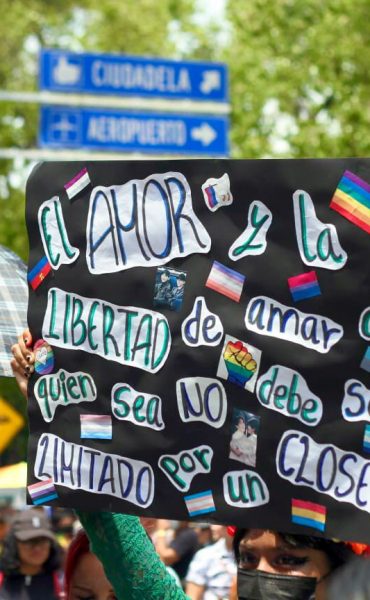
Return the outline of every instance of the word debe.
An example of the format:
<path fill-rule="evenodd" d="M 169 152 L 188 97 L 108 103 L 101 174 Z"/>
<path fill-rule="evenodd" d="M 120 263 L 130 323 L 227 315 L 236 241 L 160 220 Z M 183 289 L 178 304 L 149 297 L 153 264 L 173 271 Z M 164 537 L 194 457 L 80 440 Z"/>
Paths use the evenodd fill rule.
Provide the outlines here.
<path fill-rule="evenodd" d="M 270 298 L 263 296 L 258 296 L 251 299 L 247 307 L 245 315 L 245 322 L 246 328 L 262 335 L 284 339 L 314 350 L 321 353 L 326 353 L 343 337 L 343 327 L 330 319 L 316 314 L 306 314 L 294 308 L 286 306 Z"/>
<path fill-rule="evenodd" d="M 166 475 L 174 486 L 181 491 L 188 491 L 194 477 L 198 474 L 205 473 L 209 473 L 211 469 L 211 463 L 213 455 L 213 450 L 208 446 L 203 445 L 192 449 L 183 451 L 176 455 L 164 455 L 160 457 L 158 464 L 160 468 Z"/>
<path fill-rule="evenodd" d="M 299 431 L 289 430 L 284 433 L 279 444 L 276 457 L 277 472 L 283 478 L 289 480 L 292 484 L 307 486 L 321 493 L 325 493 L 342 502 L 348 502 L 360 509 L 370 513 L 370 496 L 369 492 L 370 480 L 370 463 L 354 452 L 346 452 L 333 445 L 318 444 L 313 439 Z"/>
<path fill-rule="evenodd" d="M 289 368 L 279 365 L 273 365 L 264 375 L 259 378 L 257 385 L 257 393 L 258 399 L 263 406 L 298 419 L 303 423 L 310 426 L 316 425 L 321 421 L 323 411 L 321 399 L 315 395 L 310 391 L 304 378 L 297 372 Z"/>
<path fill-rule="evenodd" d="M 193 211 L 190 185 L 181 173 L 170 172 L 165 174 L 156 174 L 141 180 L 132 180 L 125 184 L 107 187 L 97 187 L 93 189 L 90 198 L 87 231 L 87 244 L 86 257 L 89 270 L 93 274 L 116 272 L 138 266 L 146 266 L 161 265 L 176 257 L 181 257 L 196 253 L 208 253 L 212 242 L 206 230 Z"/>
<path fill-rule="evenodd" d="M 231 506 L 241 508 L 251 508 L 265 504 L 269 502 L 269 491 L 265 482 L 259 474 L 249 470 L 237 471 L 231 471 L 226 473 L 223 478 L 223 492 L 226 503 Z"/>
<path fill-rule="evenodd" d="M 215 346 L 219 344 L 222 338 L 224 331 L 222 323 L 218 316 L 208 310 L 204 297 L 197 296 L 192 311 L 182 324 L 182 338 L 185 343 L 186 344 L 193 347 L 204 345 Z"/>
<path fill-rule="evenodd" d="M 103 452 L 65 441 L 61 438 L 52 434 L 44 434 L 39 438 L 34 469 L 35 477 L 42 480 L 52 478 L 55 484 L 62 485 L 72 489 L 80 489 L 97 494 L 107 494 L 127 501 L 143 508 L 147 507 L 152 503 L 154 494 L 154 474 L 150 465 L 142 461 Z"/>
<path fill-rule="evenodd" d="M 155 430 L 162 430 L 164 427 L 162 416 L 162 400 L 157 396 L 136 391 L 130 385 L 118 383 L 112 388 L 111 397 L 112 412 L 115 417 L 121 420 L 129 421 L 137 425 L 149 427 Z"/>
<path fill-rule="evenodd" d="M 321 223 L 316 216 L 314 204 L 309 194 L 302 190 L 297 190 L 293 195 L 294 214 L 297 240 L 299 250 L 302 261 L 309 266 L 316 266 L 332 270 L 338 270 L 345 266 L 347 259 L 347 254 L 341 247 L 336 229 L 334 225 Z"/>
<path fill-rule="evenodd" d="M 48 302 L 43 324 L 43 337 L 50 341 L 51 345 L 74 350 L 82 350 L 122 364 L 133 366 L 153 373 L 158 371 L 166 361 L 171 345 L 171 336 L 168 322 L 165 316 L 151 310 L 134 307 L 122 307 L 101 300 L 87 298 L 55 288 L 50 288 L 48 294 Z"/>
<path fill-rule="evenodd" d="M 221 428 L 225 421 L 227 410 L 227 399 L 225 390 L 223 386 L 218 380 L 209 378 L 197 377 L 179 379 L 176 384 L 176 389 L 178 408 L 180 417 L 183 422 L 201 421 L 215 428 Z"/>
<path fill-rule="evenodd" d="M 70 373 L 62 369 L 56 373 L 40 377 L 37 381 L 34 388 L 34 393 L 37 400 L 43 417 L 46 422 L 49 422 L 53 419 L 57 405 L 65 405 L 75 404 L 86 401 L 94 401 L 97 396 L 97 390 L 93 378 L 89 375 L 82 372 Z"/>
<path fill-rule="evenodd" d="M 38 216 L 39 227 L 44 249 L 50 263 L 53 269 L 57 270 L 61 264 L 68 264 L 74 262 L 78 257 L 80 252 L 79 249 L 72 247 L 69 242 L 59 198 L 56 196 L 42 203 L 39 209 Z"/>
<path fill-rule="evenodd" d="M 370 390 L 363 385 L 359 380 L 351 379 L 345 383 L 344 396 L 342 403 L 342 414 L 344 419 L 348 421 L 366 421 L 370 422 Z"/>

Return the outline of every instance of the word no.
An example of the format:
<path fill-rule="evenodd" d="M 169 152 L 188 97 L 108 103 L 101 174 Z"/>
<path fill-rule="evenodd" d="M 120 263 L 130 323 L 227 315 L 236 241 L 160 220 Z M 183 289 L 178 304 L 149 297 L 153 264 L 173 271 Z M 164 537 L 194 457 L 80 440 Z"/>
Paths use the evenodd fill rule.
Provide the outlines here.
<path fill-rule="evenodd" d="M 214 379 L 199 377 L 191 377 L 178 380 L 176 384 L 176 390 L 178 409 L 180 417 L 183 422 L 195 422 L 199 421 L 216 428 L 222 427 L 226 419 L 227 407 L 227 399 L 225 390 L 223 386 L 218 380 Z"/>

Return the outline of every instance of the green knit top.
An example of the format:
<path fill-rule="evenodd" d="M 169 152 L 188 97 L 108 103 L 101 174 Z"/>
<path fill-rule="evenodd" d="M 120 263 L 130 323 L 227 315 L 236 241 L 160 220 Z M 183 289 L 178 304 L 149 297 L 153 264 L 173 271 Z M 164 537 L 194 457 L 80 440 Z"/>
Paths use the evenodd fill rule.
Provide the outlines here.
<path fill-rule="evenodd" d="M 122 514 L 105 512 L 91 512 L 77 511 L 78 516 L 90 540 L 92 550 L 100 560 L 103 565 L 106 575 L 113 587 L 118 600 L 189 600 L 183 590 L 179 588 L 175 580 L 167 571 L 165 566 L 157 554 L 151 541 L 137 517 Z"/>

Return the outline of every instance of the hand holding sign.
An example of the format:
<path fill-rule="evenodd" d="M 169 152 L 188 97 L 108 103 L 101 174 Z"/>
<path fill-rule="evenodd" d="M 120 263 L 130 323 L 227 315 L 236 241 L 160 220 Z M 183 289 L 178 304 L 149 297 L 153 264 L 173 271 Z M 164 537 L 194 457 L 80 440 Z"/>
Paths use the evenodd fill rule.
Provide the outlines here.
<path fill-rule="evenodd" d="M 256 362 L 248 351 L 248 349 L 240 340 L 235 342 L 229 342 L 226 347 L 223 356 L 228 373 L 228 380 L 241 386 L 244 387 L 246 382 L 254 375 L 257 366 Z"/>

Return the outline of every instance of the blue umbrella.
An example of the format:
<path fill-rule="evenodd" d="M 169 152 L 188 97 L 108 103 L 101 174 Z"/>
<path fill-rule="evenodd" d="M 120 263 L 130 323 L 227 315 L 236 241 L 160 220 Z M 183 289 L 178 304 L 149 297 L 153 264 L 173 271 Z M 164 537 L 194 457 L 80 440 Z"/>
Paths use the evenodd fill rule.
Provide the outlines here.
<path fill-rule="evenodd" d="M 14 253 L 0 244 L 0 376 L 13 376 L 10 365 L 10 361 L 12 357 L 11 346 L 16 342 L 17 338 L 27 326 L 27 309 L 28 299 L 27 268 L 24 262 Z"/>

